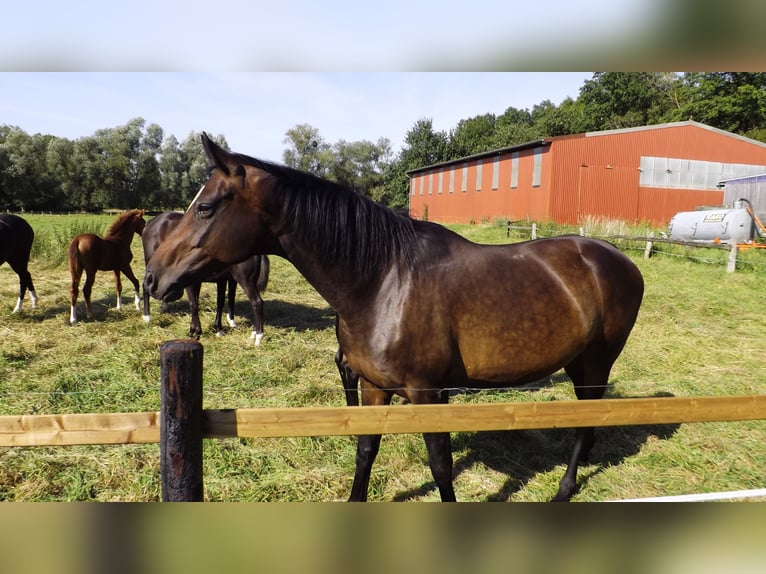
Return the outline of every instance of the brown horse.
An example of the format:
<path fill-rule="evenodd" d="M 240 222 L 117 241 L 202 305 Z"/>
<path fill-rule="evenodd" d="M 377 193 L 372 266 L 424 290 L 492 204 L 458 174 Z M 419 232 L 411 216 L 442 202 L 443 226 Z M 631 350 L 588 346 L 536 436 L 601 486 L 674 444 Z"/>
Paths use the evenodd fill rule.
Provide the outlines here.
<path fill-rule="evenodd" d="M 28 267 L 31 250 L 34 239 L 34 231 L 27 221 L 20 217 L 12 214 L 0 214 L 0 265 L 7 261 L 19 278 L 19 294 L 13 313 L 18 312 L 21 308 L 24 297 L 27 291 L 29 291 L 33 309 L 37 307 L 38 299 Z"/>
<path fill-rule="evenodd" d="M 519 385 L 539 380 L 563 368 L 571 379 L 578 399 L 600 399 L 606 391 L 611 368 L 623 348 L 635 322 L 643 296 L 643 279 L 635 264 L 608 242 L 575 236 L 538 240 L 509 245 L 478 245 L 441 226 L 400 216 L 351 190 L 298 171 L 224 150 L 202 135 L 211 170 L 204 188 L 168 239 L 160 247 L 147 265 L 146 284 L 156 297 L 173 297 L 183 286 L 257 253 L 274 254 L 288 259 L 338 313 L 338 341 L 348 367 L 360 377 L 363 405 L 388 405 L 395 393 L 415 403 L 447 403 L 450 387 L 483 388 Z M 452 457 L 449 433 L 424 433 L 430 468 L 443 501 L 455 500 L 452 478 Z M 366 500 L 371 469 L 382 438 L 378 435 L 358 438 L 356 470 L 349 500 Z M 575 490 L 578 464 L 586 458 L 594 442 L 593 428 L 578 428 L 569 463 L 554 500 L 569 500 Z"/>
<path fill-rule="evenodd" d="M 263 301 L 260 294 L 267 286 L 270 269 L 270 264 L 267 256 L 256 255 L 209 279 L 217 285 L 216 314 L 213 326 L 218 336 L 223 334 L 222 315 L 228 287 L 228 314 L 227 319 L 230 327 L 236 327 L 234 316 L 235 295 L 237 283 L 244 289 L 252 308 L 253 318 L 251 338 L 257 346 L 261 343 L 264 334 Z M 145 262 L 147 262 L 160 244 L 182 217 L 180 212 L 168 211 L 155 216 L 147 223 L 142 235 L 142 240 Z M 202 283 L 196 283 L 185 288 L 190 310 L 190 320 L 189 337 L 200 338 L 202 331 L 199 315 L 199 296 Z M 143 306 L 143 317 L 147 324 L 150 320 L 150 307 L 149 294 L 144 287 Z M 163 301 L 163 310 L 167 303 Z"/>
<path fill-rule="evenodd" d="M 121 309 L 121 272 L 133 283 L 135 290 L 135 306 L 140 310 L 140 302 L 139 283 L 130 266 L 133 257 L 131 249 L 131 244 L 134 233 L 141 235 L 146 223 L 143 218 L 144 210 L 135 209 L 119 214 L 103 238 L 93 233 L 81 234 L 73 238 L 68 247 L 69 268 L 72 280 L 70 290 L 70 300 L 71 304 L 70 323 L 74 325 L 77 321 L 76 310 L 76 303 L 79 291 L 79 285 L 83 272 L 87 273 L 82 292 L 86 305 L 87 318 L 93 319 L 91 300 L 91 294 L 97 270 L 113 271 L 117 295 L 116 304 L 117 309 Z"/>

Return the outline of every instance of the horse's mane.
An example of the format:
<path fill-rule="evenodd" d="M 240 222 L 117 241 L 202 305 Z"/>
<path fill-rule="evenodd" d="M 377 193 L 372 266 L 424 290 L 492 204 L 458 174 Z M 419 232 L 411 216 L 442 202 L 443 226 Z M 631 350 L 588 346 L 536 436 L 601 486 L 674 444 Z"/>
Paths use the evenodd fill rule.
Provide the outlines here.
<path fill-rule="evenodd" d="M 345 264 L 350 266 L 355 273 L 372 274 L 382 271 L 397 261 L 413 263 L 416 256 L 415 232 L 412 218 L 397 213 L 348 187 L 281 165 L 241 155 L 234 154 L 240 162 L 260 169 L 271 175 L 275 186 L 283 195 L 282 218 L 293 225 L 294 234 L 316 247 L 317 254 L 325 265 Z"/>
<path fill-rule="evenodd" d="M 110 226 L 106 232 L 106 236 L 114 236 L 119 234 L 127 223 L 129 221 L 136 215 L 141 213 L 141 209 L 134 209 L 121 213 Z"/>

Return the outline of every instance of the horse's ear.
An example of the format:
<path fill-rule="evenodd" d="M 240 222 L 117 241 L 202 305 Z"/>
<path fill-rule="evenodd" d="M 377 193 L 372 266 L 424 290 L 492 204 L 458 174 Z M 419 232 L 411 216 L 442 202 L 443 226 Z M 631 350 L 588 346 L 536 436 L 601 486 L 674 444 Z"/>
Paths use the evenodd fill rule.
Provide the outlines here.
<path fill-rule="evenodd" d="M 202 144 L 208 159 L 208 170 L 216 168 L 222 171 L 228 176 L 232 173 L 237 173 L 238 162 L 234 161 L 231 154 L 219 146 L 204 132 L 202 134 Z"/>

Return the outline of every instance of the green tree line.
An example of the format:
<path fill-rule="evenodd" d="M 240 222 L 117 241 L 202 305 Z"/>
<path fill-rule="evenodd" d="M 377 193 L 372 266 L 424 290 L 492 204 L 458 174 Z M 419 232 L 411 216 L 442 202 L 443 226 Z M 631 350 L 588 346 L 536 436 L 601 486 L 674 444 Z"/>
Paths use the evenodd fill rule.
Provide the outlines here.
<path fill-rule="evenodd" d="M 308 124 L 299 124 L 285 132 L 283 160 L 286 164 L 350 186 L 392 208 L 405 209 L 408 199 L 408 170 L 537 139 L 582 132 L 642 126 L 689 119 L 766 142 L 766 73 L 722 72 L 665 73 L 659 72 L 598 72 L 582 84 L 577 99 L 567 98 L 557 106 L 547 99 L 529 109 L 508 108 L 501 114 L 488 113 L 460 120 L 450 131 L 434 130 L 432 118 L 418 118 L 406 133 L 401 150 L 394 151 L 388 139 L 326 142 L 317 129 Z M 16 126 L 0 125 L 0 211 L 98 211 L 108 208 L 172 209 L 187 206 L 204 181 L 206 163 L 199 132 L 191 132 L 181 143 L 172 133 L 166 136 L 161 126 L 135 117 L 122 126 L 104 129 L 75 141 L 50 135 L 28 134 Z M 228 149 L 224 135 L 213 138 Z"/>

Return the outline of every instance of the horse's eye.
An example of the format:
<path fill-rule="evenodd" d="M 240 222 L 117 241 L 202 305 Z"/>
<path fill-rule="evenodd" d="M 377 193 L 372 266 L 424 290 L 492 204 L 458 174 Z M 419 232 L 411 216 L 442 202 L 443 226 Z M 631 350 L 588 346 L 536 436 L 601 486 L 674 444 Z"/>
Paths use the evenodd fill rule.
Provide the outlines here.
<path fill-rule="evenodd" d="M 196 207 L 196 213 L 197 217 L 202 218 L 202 219 L 211 217 L 214 213 L 214 204 L 210 203 L 198 203 Z"/>

